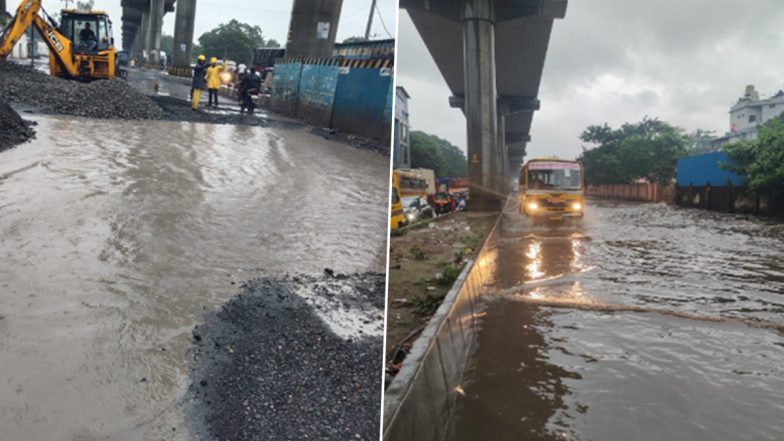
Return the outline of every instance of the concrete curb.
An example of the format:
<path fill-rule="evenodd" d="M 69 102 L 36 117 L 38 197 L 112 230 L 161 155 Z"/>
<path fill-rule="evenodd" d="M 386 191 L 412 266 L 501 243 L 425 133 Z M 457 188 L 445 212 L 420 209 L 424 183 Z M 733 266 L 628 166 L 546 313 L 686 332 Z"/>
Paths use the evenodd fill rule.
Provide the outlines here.
<path fill-rule="evenodd" d="M 384 394 L 383 441 L 432 441 L 445 439 L 453 407 L 458 395 L 456 389 L 462 379 L 466 361 L 475 340 L 476 317 L 479 312 L 479 297 L 493 267 L 497 254 L 493 242 L 503 213 L 500 213 L 477 258 L 468 263 L 423 331 L 414 343 L 400 370 Z"/>

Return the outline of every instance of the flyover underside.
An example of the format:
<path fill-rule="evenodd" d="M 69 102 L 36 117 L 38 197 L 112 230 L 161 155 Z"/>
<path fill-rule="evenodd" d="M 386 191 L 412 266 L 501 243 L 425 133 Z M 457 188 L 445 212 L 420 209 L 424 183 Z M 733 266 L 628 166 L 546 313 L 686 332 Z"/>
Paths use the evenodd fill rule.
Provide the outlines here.
<path fill-rule="evenodd" d="M 495 91 L 484 90 L 494 96 L 474 102 L 481 107 L 475 110 L 466 92 L 469 84 L 475 84 L 477 80 L 468 78 L 468 73 L 476 59 L 471 59 L 465 44 L 456 46 L 455 41 L 466 41 L 466 5 L 473 5 L 478 0 L 401 0 L 400 5 L 406 9 L 453 95 L 451 105 L 462 109 L 467 118 L 469 161 L 469 171 L 473 160 L 486 160 L 472 157 L 478 146 L 472 145 L 471 128 L 477 124 L 474 120 L 490 113 L 498 115 L 493 145 L 494 152 L 485 152 L 487 163 L 495 162 L 490 172 L 485 166 L 483 173 L 492 173 L 494 177 L 480 176 L 477 185 L 491 182 L 498 201 L 508 192 L 510 172 L 516 174 L 523 159 L 530 136 L 533 112 L 539 109 L 538 93 L 553 21 L 565 15 L 566 0 L 487 0 L 493 9 L 490 20 L 494 31 L 494 59 Z M 489 102 L 496 102 L 495 109 L 490 109 Z M 472 187 L 472 200 L 476 194 Z"/>
<path fill-rule="evenodd" d="M 146 63 L 158 63 L 160 56 L 160 41 L 162 33 L 163 14 L 175 11 L 175 0 L 122 0 L 122 20 L 121 33 L 122 47 L 134 57 Z M 190 19 L 192 22 L 196 15 L 191 15 Z M 195 7 L 190 9 L 195 11 Z M 184 2 L 187 0 L 179 0 Z"/>

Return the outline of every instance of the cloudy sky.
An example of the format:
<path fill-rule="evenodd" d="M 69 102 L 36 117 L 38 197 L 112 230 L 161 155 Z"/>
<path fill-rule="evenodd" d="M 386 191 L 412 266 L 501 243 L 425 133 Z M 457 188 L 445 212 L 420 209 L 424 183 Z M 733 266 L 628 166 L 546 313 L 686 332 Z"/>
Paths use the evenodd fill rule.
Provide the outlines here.
<path fill-rule="evenodd" d="M 227 22 L 233 18 L 262 28 L 265 38 L 273 38 L 283 44 L 286 39 L 293 0 L 197 0 L 197 11 L 195 23 L 195 38 L 224 22 Z M 371 0 L 343 0 L 340 23 L 338 29 L 337 40 L 340 41 L 351 36 L 364 35 L 371 4 Z M 376 12 L 371 33 L 376 38 L 392 38 L 394 31 L 397 0 L 378 0 L 377 5 L 381 18 Z M 95 0 L 95 8 L 106 10 L 112 19 L 115 27 L 115 38 L 120 41 L 120 34 L 122 10 L 119 0 Z M 52 15 L 64 6 L 64 0 L 44 0 L 44 8 Z M 168 34 L 174 34 L 174 13 L 169 13 L 164 16 L 163 31 Z M 21 0 L 8 0 L 8 8 L 13 11 Z M 384 29 L 384 23 L 389 32 Z"/>
<path fill-rule="evenodd" d="M 742 94 L 746 84 L 754 84 L 763 95 L 771 95 L 784 87 L 784 9 L 781 0 L 746 0 L 742 2 L 725 0 L 626 0 L 620 8 L 618 0 L 569 0 L 566 18 L 555 22 L 540 90 L 541 108 L 535 115 L 528 152 L 529 156 L 556 155 L 572 158 L 580 154 L 581 146 L 578 136 L 586 126 L 606 122 L 615 127 L 626 121 L 638 121 L 646 115 L 659 118 L 690 131 L 700 128 L 725 133 L 729 128 L 728 109 Z M 410 109 L 412 129 L 434 133 L 465 149 L 465 121 L 460 111 L 449 108 L 447 99 L 450 94 L 407 14 L 403 11 L 400 15 L 398 47 L 398 83 L 411 93 Z"/>

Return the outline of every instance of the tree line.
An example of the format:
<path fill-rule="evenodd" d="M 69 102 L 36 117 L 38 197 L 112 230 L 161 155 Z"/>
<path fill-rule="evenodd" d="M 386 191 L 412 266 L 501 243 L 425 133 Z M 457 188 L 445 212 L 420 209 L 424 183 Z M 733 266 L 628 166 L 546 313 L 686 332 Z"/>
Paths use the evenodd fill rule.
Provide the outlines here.
<path fill-rule="evenodd" d="M 586 182 L 593 185 L 629 183 L 641 179 L 666 184 L 672 182 L 675 177 L 678 159 L 688 155 L 700 154 L 717 150 L 711 144 L 712 132 L 698 130 L 688 135 L 681 129 L 659 119 L 646 117 L 640 122 L 624 124 L 615 129 L 606 124 L 589 126 L 580 134 L 580 140 L 586 143 L 579 158 L 584 165 Z M 735 142 L 721 147 L 730 160 L 720 166 L 743 177 L 745 186 L 755 193 L 765 193 L 784 196 L 784 114 L 758 127 L 758 139 Z"/>
<path fill-rule="evenodd" d="M 579 159 L 584 164 L 586 182 L 593 185 L 629 183 L 643 178 L 651 182 L 668 183 L 674 179 L 678 159 L 686 155 L 691 144 L 691 138 L 682 130 L 656 118 L 645 117 L 642 121 L 635 123 L 625 123 L 620 128 L 614 129 L 607 124 L 589 126 L 580 134 L 580 139 L 592 146 L 584 147 Z"/>
<path fill-rule="evenodd" d="M 744 177 L 744 183 L 751 190 L 756 193 L 778 196 L 784 195 L 784 114 L 758 127 L 758 137 L 753 140 L 745 140 L 725 145 L 724 149 L 731 161 L 723 165 L 725 168 Z"/>
<path fill-rule="evenodd" d="M 419 131 L 412 131 L 410 135 L 411 165 L 414 168 L 422 168 L 433 169 L 437 177 L 449 177 L 454 178 L 467 176 L 467 160 L 463 151 L 446 140 L 436 136 Z"/>
<path fill-rule="evenodd" d="M 280 47 L 280 43 L 274 39 L 265 39 L 262 30 L 259 26 L 240 22 L 235 18 L 226 23 L 221 23 L 215 28 L 201 35 L 198 39 L 198 43 L 193 45 L 191 56 L 194 61 L 199 54 L 203 54 L 208 58 L 213 56 L 249 65 L 253 63 L 253 49 L 265 47 L 276 48 Z M 174 37 L 165 33 L 161 38 L 160 49 L 170 56 L 174 50 Z"/>

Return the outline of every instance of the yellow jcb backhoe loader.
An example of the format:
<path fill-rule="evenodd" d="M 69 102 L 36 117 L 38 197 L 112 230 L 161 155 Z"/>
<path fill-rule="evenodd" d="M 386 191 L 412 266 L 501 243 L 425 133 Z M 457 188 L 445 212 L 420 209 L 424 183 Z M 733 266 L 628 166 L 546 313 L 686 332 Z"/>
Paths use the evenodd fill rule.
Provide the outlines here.
<path fill-rule="evenodd" d="M 61 21 L 60 25 L 42 9 L 42 0 L 23 0 L 12 20 L 0 34 L 0 59 L 5 59 L 30 25 L 34 25 L 49 48 L 49 65 L 51 74 L 55 76 L 86 81 L 97 79 L 114 79 L 116 68 L 114 42 L 111 25 L 108 15 L 104 11 L 67 9 L 61 10 Z"/>

